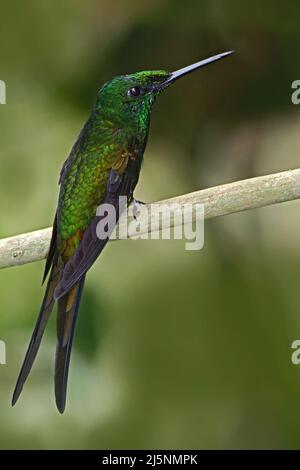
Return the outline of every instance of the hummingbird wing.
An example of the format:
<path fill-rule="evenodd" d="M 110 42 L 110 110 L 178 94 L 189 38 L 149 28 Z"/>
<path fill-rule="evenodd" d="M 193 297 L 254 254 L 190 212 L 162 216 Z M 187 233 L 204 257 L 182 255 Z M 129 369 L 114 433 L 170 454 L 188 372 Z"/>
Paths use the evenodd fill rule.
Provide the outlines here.
<path fill-rule="evenodd" d="M 75 326 L 85 278 L 85 274 L 104 248 L 115 225 L 110 224 L 110 231 L 105 239 L 98 239 L 96 232 L 96 228 L 101 218 L 96 215 L 85 232 L 82 240 L 73 257 L 68 261 L 63 272 L 62 278 L 55 291 L 54 297 L 58 299 L 57 322 L 57 341 L 55 365 L 55 394 L 57 407 L 61 414 L 64 411 L 66 402 L 67 384 L 70 359 Z M 128 169 L 122 175 L 118 175 L 114 170 L 111 170 L 107 187 L 107 193 L 104 202 L 106 204 L 111 204 L 115 210 L 116 219 L 114 220 L 116 224 L 123 209 L 119 207 L 119 195 L 128 195 L 131 197 L 138 178 L 138 174 L 136 165 L 128 164 Z"/>
<path fill-rule="evenodd" d="M 127 165 L 122 174 L 118 174 L 115 170 L 111 169 L 108 183 L 106 197 L 102 203 L 111 205 L 115 210 L 115 224 L 109 224 L 109 228 L 106 238 L 101 239 L 97 237 L 96 229 L 99 222 L 103 221 L 104 216 L 95 216 L 85 232 L 81 242 L 72 258 L 66 264 L 60 282 L 55 290 L 54 296 L 57 300 L 63 296 L 79 282 L 81 278 L 89 269 L 105 247 L 122 212 L 126 208 L 120 206 L 119 196 L 127 196 L 129 203 L 132 199 L 133 191 L 137 183 L 141 165 L 141 159 L 128 159 Z"/>

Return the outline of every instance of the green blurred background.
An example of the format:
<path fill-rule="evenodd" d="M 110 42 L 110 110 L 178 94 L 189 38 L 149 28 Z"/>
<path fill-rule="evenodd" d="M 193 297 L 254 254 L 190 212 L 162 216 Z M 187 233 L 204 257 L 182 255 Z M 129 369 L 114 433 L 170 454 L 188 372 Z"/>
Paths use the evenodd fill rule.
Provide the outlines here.
<path fill-rule="evenodd" d="M 186 252 L 182 241 L 122 241 L 109 246 L 88 275 L 76 336 L 70 372 L 68 404 L 63 417 L 56 411 L 53 396 L 53 364 L 55 344 L 55 320 L 48 328 L 39 357 L 17 407 L 10 408 L 11 395 L 42 297 L 42 262 L 0 271 L 0 338 L 7 342 L 7 365 L 0 366 L 0 448 L 299 448 L 300 439 L 300 368 L 291 364 L 291 342 L 300 338 L 300 205 L 297 201 L 206 222 L 204 250 L 197 252 Z M 234 56 L 180 81 L 159 98 L 154 110 L 150 138 L 136 197 L 149 202 L 232 181 L 298 167 L 300 148 L 300 110 L 291 103 L 291 81 L 299 79 L 300 3 L 293 1 L 182 0 L 120 1 L 29 0 L 25 2 L 1 0 L 0 77 L 7 84 L 7 105 L 0 107 L 1 133 L 0 206 L 0 237 L 4 237 L 49 226 L 56 208 L 59 170 L 91 108 L 98 88 L 114 75 L 145 69 L 163 68 L 173 70 L 210 55 L 232 49 L 238 51 Z"/>

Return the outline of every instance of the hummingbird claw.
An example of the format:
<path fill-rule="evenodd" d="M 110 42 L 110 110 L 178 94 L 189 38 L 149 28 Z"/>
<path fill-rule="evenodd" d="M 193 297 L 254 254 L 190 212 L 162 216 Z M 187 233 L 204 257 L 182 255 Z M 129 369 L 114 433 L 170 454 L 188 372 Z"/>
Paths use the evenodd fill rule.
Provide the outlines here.
<path fill-rule="evenodd" d="M 138 200 L 134 198 L 130 206 L 130 208 L 132 215 L 135 220 L 137 219 L 137 215 L 140 210 L 140 208 L 146 204 L 147 203 Z"/>

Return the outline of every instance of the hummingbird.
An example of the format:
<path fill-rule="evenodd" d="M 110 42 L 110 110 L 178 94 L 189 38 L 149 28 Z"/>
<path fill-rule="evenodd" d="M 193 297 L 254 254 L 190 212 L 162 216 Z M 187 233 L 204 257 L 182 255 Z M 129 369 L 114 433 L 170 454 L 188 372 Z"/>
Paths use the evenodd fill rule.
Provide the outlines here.
<path fill-rule="evenodd" d="M 17 380 L 12 400 L 12 406 L 17 402 L 38 352 L 44 332 L 55 302 L 57 302 L 57 341 L 55 359 L 55 393 L 56 405 L 60 413 L 64 413 L 66 402 L 68 373 L 76 320 L 85 280 L 86 274 L 104 248 L 112 232 L 107 232 L 107 237 L 98 238 L 96 228 L 100 218 L 95 211 L 100 204 L 110 204 L 116 209 L 116 224 L 122 212 L 119 201 L 121 196 L 127 196 L 127 206 L 135 202 L 133 193 L 138 181 L 142 162 L 148 136 L 152 107 L 158 95 L 177 80 L 194 71 L 228 56 L 235 51 L 229 51 L 198 62 L 171 73 L 164 70 L 144 71 L 118 76 L 104 84 L 99 91 L 90 115 L 61 170 L 59 181 L 60 189 L 50 245 L 44 271 L 43 282 L 48 278 L 44 296 L 33 333 Z"/>

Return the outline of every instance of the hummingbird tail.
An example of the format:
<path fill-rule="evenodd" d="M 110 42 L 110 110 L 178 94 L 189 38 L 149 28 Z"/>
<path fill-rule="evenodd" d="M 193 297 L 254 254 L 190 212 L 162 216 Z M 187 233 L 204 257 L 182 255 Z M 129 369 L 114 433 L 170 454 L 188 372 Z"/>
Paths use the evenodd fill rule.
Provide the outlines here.
<path fill-rule="evenodd" d="M 82 293 L 85 279 L 85 274 L 75 287 L 74 287 L 66 294 L 58 300 L 57 317 L 57 342 L 55 362 L 55 394 L 57 407 L 60 413 L 64 412 L 66 401 L 68 375 L 70 360 L 73 339 L 76 321 Z"/>
<path fill-rule="evenodd" d="M 54 305 L 54 300 L 53 295 L 60 278 L 60 270 L 57 265 L 54 265 L 51 270 L 51 274 L 50 274 L 43 300 L 35 327 L 22 365 L 17 381 L 13 395 L 12 402 L 12 406 L 14 406 L 22 392 L 23 386 L 30 372 L 39 349 L 44 332 Z"/>

